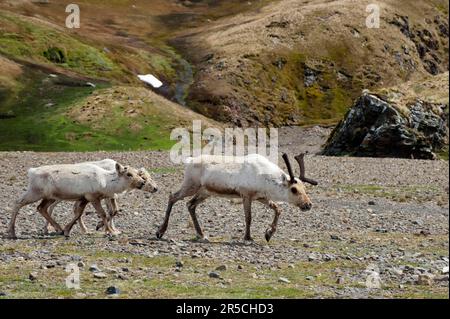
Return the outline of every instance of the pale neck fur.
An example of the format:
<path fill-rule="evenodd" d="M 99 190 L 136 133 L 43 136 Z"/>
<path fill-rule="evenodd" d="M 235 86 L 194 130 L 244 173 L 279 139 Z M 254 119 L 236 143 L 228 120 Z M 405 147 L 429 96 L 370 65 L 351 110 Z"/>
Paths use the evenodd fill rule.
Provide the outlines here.
<path fill-rule="evenodd" d="M 105 178 L 107 187 L 104 189 L 109 193 L 115 193 L 113 194 L 122 193 L 130 189 L 131 189 L 131 185 L 126 180 L 126 179 L 120 177 L 117 171 L 114 171 L 116 172 L 106 174 Z"/>
<path fill-rule="evenodd" d="M 268 198 L 269 199 L 276 202 L 289 202 L 288 195 L 288 190 L 285 186 L 280 177 L 280 179 L 276 181 L 276 182 L 272 180 L 268 180 L 266 194 Z"/>

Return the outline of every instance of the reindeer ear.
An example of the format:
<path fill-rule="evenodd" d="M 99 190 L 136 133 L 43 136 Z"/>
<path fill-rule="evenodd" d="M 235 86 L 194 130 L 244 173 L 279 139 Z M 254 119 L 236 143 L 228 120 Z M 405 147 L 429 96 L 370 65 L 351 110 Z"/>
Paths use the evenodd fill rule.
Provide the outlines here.
<path fill-rule="evenodd" d="M 121 164 L 117 163 L 116 164 L 116 170 L 119 175 L 123 175 L 125 173 L 125 169 Z"/>

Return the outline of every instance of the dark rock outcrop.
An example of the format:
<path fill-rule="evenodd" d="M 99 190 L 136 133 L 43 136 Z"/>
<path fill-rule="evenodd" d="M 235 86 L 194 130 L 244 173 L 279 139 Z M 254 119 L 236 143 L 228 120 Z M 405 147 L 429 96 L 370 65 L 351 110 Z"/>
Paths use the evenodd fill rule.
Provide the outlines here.
<path fill-rule="evenodd" d="M 439 57 L 440 41 L 443 46 L 448 48 L 448 22 L 436 15 L 432 23 L 431 19 L 428 23 L 430 26 L 433 22 L 438 31 L 437 35 L 433 30 L 433 28 L 428 29 L 418 26 L 411 26 L 407 16 L 396 15 L 394 19 L 390 23 L 398 27 L 403 34 L 412 41 L 414 42 L 419 56 L 426 71 L 433 75 L 434 75 L 444 72 L 448 69 L 448 65 L 443 64 Z"/>
<path fill-rule="evenodd" d="M 354 156 L 415 158 L 422 159 L 436 159 L 434 152 L 441 150 L 448 142 L 448 105 L 438 105 L 418 100 L 404 108 L 399 108 L 380 97 L 373 94 L 362 94 L 331 134 L 323 151 L 323 155 L 341 155 L 350 154 Z"/>

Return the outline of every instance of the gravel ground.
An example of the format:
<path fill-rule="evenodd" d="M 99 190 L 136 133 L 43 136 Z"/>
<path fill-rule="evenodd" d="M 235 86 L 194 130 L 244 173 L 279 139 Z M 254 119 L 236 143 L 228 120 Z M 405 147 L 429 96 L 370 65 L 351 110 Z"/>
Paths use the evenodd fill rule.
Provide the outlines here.
<path fill-rule="evenodd" d="M 112 266 L 111 256 L 139 256 L 152 259 L 167 257 L 174 261 L 191 260 L 199 267 L 217 265 L 234 266 L 248 265 L 249 274 L 258 286 L 258 280 L 273 280 L 276 292 L 256 296 L 332 298 L 413 297 L 448 297 L 448 236 L 449 218 L 448 189 L 449 163 L 444 161 L 306 156 L 307 174 L 319 181 L 319 186 L 307 188 L 314 205 L 312 211 L 304 213 L 286 204 L 282 204 L 283 211 L 277 232 L 269 245 L 264 240 L 264 231 L 271 222 L 273 212 L 258 203 L 254 205 L 252 231 L 255 243 L 243 242 L 244 218 L 242 205 L 226 199 L 210 199 L 198 208 L 198 216 L 211 243 L 200 243 L 193 240 L 195 232 L 190 224 L 185 202 L 179 202 L 174 207 L 168 230 L 163 240 L 156 240 L 154 234 L 163 217 L 169 193 L 177 189 L 182 180 L 182 167 L 171 165 L 166 152 L 149 152 L 49 153 L 17 152 L 0 153 L 0 232 L 5 233 L 10 217 L 5 208 L 27 187 L 26 172 L 29 167 L 58 163 L 68 163 L 111 158 L 126 164 L 150 169 L 160 188 L 157 194 L 146 194 L 136 191 L 121 195 L 119 202 L 122 211 L 115 224 L 124 233 L 116 238 L 106 238 L 100 233 L 81 235 L 76 225 L 70 240 L 40 235 L 44 220 L 35 210 L 36 204 L 22 209 L 17 222 L 18 241 L 0 238 L 0 293 L 13 297 L 28 296 L 24 288 L 8 276 L 22 267 L 18 263 L 27 263 L 23 270 L 26 281 L 34 282 L 31 272 L 49 268 L 46 262 L 64 266 L 75 254 L 63 250 L 80 251 L 77 258 L 104 267 Z M 181 269 L 179 265 L 161 268 L 155 273 L 136 263 L 125 275 L 120 271 L 108 276 L 141 279 L 146 276 L 166 277 Z M 56 220 L 64 225 L 71 216 L 71 204 L 62 204 L 55 211 Z M 234 295 L 225 289 L 233 287 L 231 273 L 229 280 L 221 283 L 226 285 L 220 296 L 255 296 L 249 291 Z M 90 250 L 100 251 L 112 255 L 102 257 L 84 256 L 82 252 Z M 68 297 L 101 297 L 100 291 L 87 293 L 79 293 Z M 378 279 L 382 287 L 368 287 L 366 283 L 369 277 Z M 92 229 L 98 219 L 93 213 L 85 217 L 88 224 Z M 137 283 L 132 293 L 127 297 L 143 297 Z M 294 288 L 294 293 L 278 290 L 277 286 Z M 211 273 L 208 279 L 198 278 L 199 284 L 216 276 Z M 43 289 L 41 297 L 54 296 Z M 46 288 L 52 281 L 40 283 Z M 214 291 L 206 296 L 215 297 Z M 186 292 L 179 296 L 192 296 Z M 214 287 L 214 283 L 202 283 Z M 287 144 L 280 149 L 286 150 Z"/>

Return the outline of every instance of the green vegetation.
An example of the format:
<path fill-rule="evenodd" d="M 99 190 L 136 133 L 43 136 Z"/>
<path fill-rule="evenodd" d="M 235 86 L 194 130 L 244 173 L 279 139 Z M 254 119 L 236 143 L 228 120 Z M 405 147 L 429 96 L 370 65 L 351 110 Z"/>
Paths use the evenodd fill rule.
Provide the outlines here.
<path fill-rule="evenodd" d="M 24 73 L 0 75 L 0 150 L 68 151 L 123 150 L 152 149 L 168 149 L 175 143 L 169 139 L 171 129 L 179 125 L 176 119 L 172 121 L 170 111 L 163 112 L 165 103 L 148 101 L 145 114 L 135 117 L 124 114 L 131 106 L 125 101 L 120 105 L 114 104 L 107 112 L 108 116 L 98 121 L 78 121 L 71 116 L 71 112 L 80 106 L 95 92 L 118 83 L 138 83 L 136 74 L 153 73 L 168 85 L 169 93 L 173 95 L 178 76 L 178 67 L 181 56 L 160 37 L 152 38 L 148 43 L 134 47 L 119 46 L 113 43 L 105 44 L 97 43 L 36 19 L 0 11 L 0 56 L 4 56 L 11 61 L 17 61 Z M 94 88 L 85 85 L 87 81 L 94 82 L 98 85 Z M 58 74 L 58 78 L 50 77 L 49 73 Z"/>
<path fill-rule="evenodd" d="M 400 202 L 404 202 L 413 200 L 418 202 L 435 201 L 435 199 L 438 203 L 445 202 L 446 194 L 444 190 L 438 187 L 430 185 L 420 185 L 398 186 L 383 186 L 367 184 L 368 185 L 349 185 L 341 184 L 333 187 L 333 191 L 366 195 L 373 197 L 380 197 L 389 199 Z"/>
<path fill-rule="evenodd" d="M 68 289 L 65 285 L 67 274 L 64 263 L 53 268 L 42 269 L 39 259 L 16 261 L 0 264 L 0 285 L 8 287 L 6 298 L 107 298 L 106 288 L 113 285 L 119 288 L 121 292 L 118 298 L 313 298 L 317 297 L 328 298 L 337 297 L 334 292 L 351 287 L 365 289 L 362 276 L 370 261 L 356 258 L 351 260 L 339 259 L 328 261 L 302 261 L 291 264 L 281 262 L 275 267 L 263 267 L 251 263 L 210 258 L 178 258 L 162 255 L 150 256 L 143 250 L 139 253 L 121 252 L 128 244 L 121 244 L 118 251 L 101 249 L 95 243 L 105 240 L 102 236 L 91 235 L 81 246 L 74 240 L 68 240 L 58 237 L 42 240 L 42 244 L 59 260 L 66 260 L 70 256 L 79 256 L 86 266 L 80 269 L 80 290 Z M 410 234 L 394 233 L 345 233 L 341 235 L 354 239 L 354 244 L 343 241 L 329 240 L 327 234 L 309 243 L 308 247 L 301 245 L 304 251 L 321 253 L 339 252 L 357 257 L 363 257 L 382 247 L 401 247 L 407 252 L 419 252 L 425 256 L 448 255 L 448 238 L 444 235 L 416 236 Z M 419 286 L 408 284 L 401 288 L 385 279 L 381 288 L 367 291 L 369 297 L 391 296 L 398 298 L 441 298 L 448 294 L 448 286 Z M 1 252 L 12 254 L 17 251 L 29 253 L 35 250 L 36 243 L 17 241 L 8 243 L 0 248 Z M 97 264 L 107 275 L 107 279 L 95 279 L 87 267 L 92 264 Z M 219 272 L 222 279 L 210 278 L 207 274 L 225 263 L 228 269 Z M 128 268 L 125 280 L 119 279 L 116 272 L 124 267 Z M 300 245 L 300 242 L 279 243 L 275 240 L 271 245 Z M 181 271 L 175 271 L 175 262 L 180 259 L 183 263 Z M 344 283 L 337 283 L 338 273 L 346 274 Z M 30 272 L 37 272 L 37 280 L 33 281 L 28 279 Z M 285 277 L 289 282 L 280 282 L 279 277 Z M 398 259 L 399 266 L 405 263 L 403 259 Z"/>
<path fill-rule="evenodd" d="M 438 158 L 444 160 L 449 161 L 449 147 L 447 146 L 445 147 L 441 150 L 441 151 L 437 153 Z"/>
<path fill-rule="evenodd" d="M 89 76 L 100 78 L 120 77 L 120 71 L 104 53 L 94 47 L 84 43 L 77 39 L 76 36 L 63 32 L 28 18 L 24 18 L 11 14 L 0 12 L 0 54 L 16 59 L 21 60 L 44 64 L 51 62 L 57 63 L 62 67 Z"/>
<path fill-rule="evenodd" d="M 168 149 L 173 145 L 173 141 L 169 141 L 170 129 L 164 126 L 166 121 L 157 115 L 144 117 L 137 119 L 121 116 L 119 108 L 114 106 L 111 110 L 112 117 L 105 121 L 100 129 L 96 129 L 92 125 L 82 124 L 69 117 L 68 111 L 83 101 L 94 92 L 108 85 L 99 83 L 96 88 L 81 86 L 70 82 L 70 86 L 57 84 L 41 72 L 30 72 L 24 78 L 26 88 L 19 93 L 20 98 L 0 107 L 0 114 L 9 114 L 0 118 L 0 150 L 67 151 L 125 150 L 136 149 Z M 137 132 L 130 128 L 132 123 L 143 128 Z"/>

